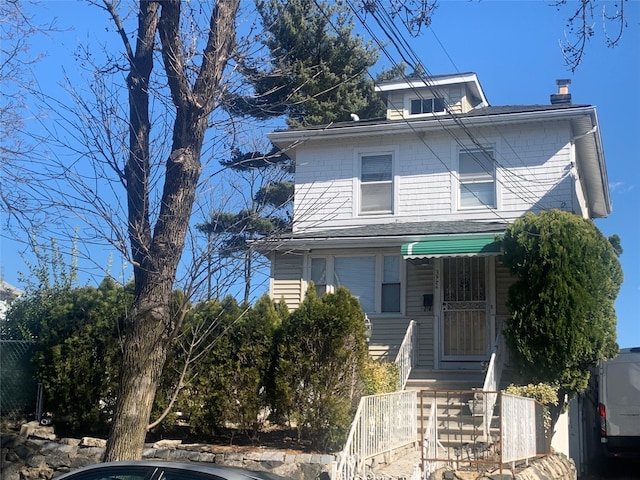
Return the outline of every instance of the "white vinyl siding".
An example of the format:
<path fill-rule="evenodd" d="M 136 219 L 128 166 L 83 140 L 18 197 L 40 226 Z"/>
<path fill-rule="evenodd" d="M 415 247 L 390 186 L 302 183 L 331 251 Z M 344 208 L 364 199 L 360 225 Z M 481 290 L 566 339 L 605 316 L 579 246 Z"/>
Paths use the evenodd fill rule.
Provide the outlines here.
<path fill-rule="evenodd" d="M 312 140 L 298 147 L 296 162 L 296 183 L 293 231 L 311 234 L 315 231 L 399 222 L 448 221 L 495 221 L 496 214 L 486 207 L 464 208 L 460 206 L 460 185 L 458 179 L 458 158 L 461 147 L 445 132 L 429 132 L 422 137 L 412 134 L 386 136 L 382 135 L 352 139 L 337 139 L 320 147 L 320 142 Z M 499 137 L 493 127 L 484 127 L 475 132 L 485 146 L 492 146 L 496 162 L 495 203 L 501 219 L 509 223 L 529 211 L 537 212 L 554 208 L 583 213 L 575 200 L 575 181 L 571 174 L 571 130 L 565 122 L 549 121 L 544 129 L 534 124 L 504 126 Z M 359 205 L 360 185 L 360 154 L 374 154 L 393 153 L 393 212 L 389 214 L 361 214 Z M 467 143 L 466 148 L 474 147 Z"/>
<path fill-rule="evenodd" d="M 364 154 L 360 156 L 360 214 L 392 213 L 393 204 L 393 157 L 391 153 L 386 153 L 382 154 Z"/>
<path fill-rule="evenodd" d="M 424 306 L 424 295 L 434 295 L 434 271 L 433 262 L 425 263 L 406 261 L 407 277 L 407 294 L 406 292 L 407 306 L 406 308 L 408 317 L 417 321 L 419 326 L 419 336 L 418 363 L 421 368 L 433 368 L 434 362 L 434 307 L 429 308 Z"/>
<path fill-rule="evenodd" d="M 495 163 L 493 149 L 460 150 L 459 157 L 460 209 L 481 207 L 485 206 L 490 207 L 496 207 Z"/>
<path fill-rule="evenodd" d="M 271 297 L 277 301 L 284 299 L 289 309 L 292 310 L 298 308 L 301 302 L 303 291 L 302 277 L 303 269 L 303 257 L 300 255 L 290 255 L 276 254 L 272 257 L 271 270 Z"/>

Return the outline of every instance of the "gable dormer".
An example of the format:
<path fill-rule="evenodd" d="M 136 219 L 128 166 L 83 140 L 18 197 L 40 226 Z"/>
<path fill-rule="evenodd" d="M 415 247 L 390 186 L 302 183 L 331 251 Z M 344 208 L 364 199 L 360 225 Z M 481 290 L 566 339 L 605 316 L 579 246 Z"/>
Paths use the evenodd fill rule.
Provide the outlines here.
<path fill-rule="evenodd" d="M 464 73 L 462 74 L 406 78 L 384 82 L 376 86 L 376 91 L 384 96 L 387 106 L 387 120 L 394 120 L 430 117 L 437 115 L 445 115 L 449 112 L 459 114 L 467 113 L 472 110 L 479 107 L 485 107 L 489 105 L 475 73 Z"/>

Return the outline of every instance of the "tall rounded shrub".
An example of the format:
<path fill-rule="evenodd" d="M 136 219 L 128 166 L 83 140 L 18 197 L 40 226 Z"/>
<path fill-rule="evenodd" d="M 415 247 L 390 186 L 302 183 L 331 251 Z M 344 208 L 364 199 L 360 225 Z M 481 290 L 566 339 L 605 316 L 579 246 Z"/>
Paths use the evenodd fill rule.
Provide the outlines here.
<path fill-rule="evenodd" d="M 312 285 L 308 290 L 304 302 L 283 323 L 278 349 L 279 356 L 276 372 L 276 388 L 279 405 L 298 429 L 299 438 L 307 440 L 318 449 L 329 450 L 341 447 L 346 437 L 353 413 L 362 392 L 362 370 L 368 353 L 364 333 L 364 317 L 358 300 L 343 288 L 318 298 Z"/>

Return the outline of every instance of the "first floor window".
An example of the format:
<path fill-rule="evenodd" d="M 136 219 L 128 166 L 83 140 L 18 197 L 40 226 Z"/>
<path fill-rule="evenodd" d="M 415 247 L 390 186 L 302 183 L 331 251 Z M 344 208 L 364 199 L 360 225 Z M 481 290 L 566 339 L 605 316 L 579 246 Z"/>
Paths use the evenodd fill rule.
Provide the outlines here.
<path fill-rule="evenodd" d="M 495 165 L 493 149 L 472 149 L 460 151 L 459 157 L 460 209 L 471 208 L 486 206 L 491 207 L 496 207 L 495 183 Z"/>
<path fill-rule="evenodd" d="M 381 298 L 382 302 L 381 307 L 382 312 L 400 312 L 400 257 L 396 255 L 391 256 L 384 256 L 383 269 L 383 276 L 381 290 Z"/>
<path fill-rule="evenodd" d="M 317 258 L 311 258 L 311 276 L 310 280 L 315 283 L 314 284 L 317 296 L 321 296 L 325 294 L 327 289 L 326 272 L 326 259 L 321 257 Z"/>
<path fill-rule="evenodd" d="M 364 312 L 369 314 L 382 313 L 401 313 L 401 257 L 397 255 L 379 255 L 315 257 L 311 258 L 310 280 L 314 282 L 316 291 L 319 296 L 328 291 L 333 291 L 341 286 L 347 288 L 359 301 Z"/>
<path fill-rule="evenodd" d="M 360 214 L 385 213 L 392 213 L 393 183 L 393 156 L 389 153 L 381 154 L 361 155 L 360 160 Z"/>
<path fill-rule="evenodd" d="M 376 256 L 363 256 L 361 257 L 335 257 L 334 264 L 335 286 L 343 286 L 349 289 L 352 295 L 358 298 L 364 312 L 375 312 L 375 288 Z"/>

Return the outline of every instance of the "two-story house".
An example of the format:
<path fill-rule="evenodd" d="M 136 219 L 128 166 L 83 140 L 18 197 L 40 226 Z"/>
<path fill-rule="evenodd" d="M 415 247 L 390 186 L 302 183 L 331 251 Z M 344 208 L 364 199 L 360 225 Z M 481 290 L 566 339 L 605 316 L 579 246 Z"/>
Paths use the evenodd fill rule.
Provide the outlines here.
<path fill-rule="evenodd" d="M 474 72 L 386 82 L 376 87 L 387 103 L 387 118 L 355 121 L 270 133 L 269 139 L 296 161 L 293 233 L 268 243 L 271 266 L 270 296 L 284 299 L 293 310 L 303 299 L 310 281 L 321 295 L 343 285 L 356 295 L 373 326 L 370 353 L 393 360 L 411 319 L 419 325 L 418 365 L 426 370 L 479 369 L 488 358 L 500 325 L 510 317 L 505 304 L 511 277 L 500 261 L 500 251 L 495 239 L 513 221 L 527 212 L 561 208 L 587 218 L 607 217 L 611 208 L 601 140 L 595 106 L 572 104 L 567 81 L 558 81 L 559 91 L 551 96 L 550 104 L 491 106 Z"/>

